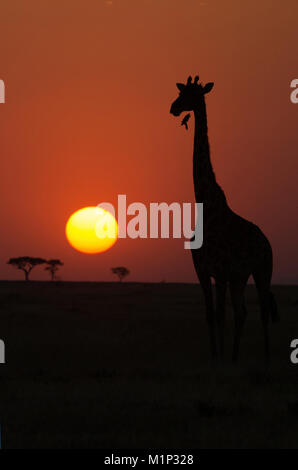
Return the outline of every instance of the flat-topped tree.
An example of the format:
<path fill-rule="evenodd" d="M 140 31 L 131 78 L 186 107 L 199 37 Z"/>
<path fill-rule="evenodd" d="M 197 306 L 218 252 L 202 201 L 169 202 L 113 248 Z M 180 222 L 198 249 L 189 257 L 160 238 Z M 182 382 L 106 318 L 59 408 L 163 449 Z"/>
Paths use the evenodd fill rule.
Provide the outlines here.
<path fill-rule="evenodd" d="M 125 267 L 120 266 L 120 267 L 111 268 L 112 273 L 118 276 L 119 280 L 119 282 L 122 282 L 123 278 L 129 275 L 130 273 L 130 271 Z"/>
<path fill-rule="evenodd" d="M 51 260 L 46 261 L 47 267 L 46 265 L 45 270 L 49 272 L 51 276 L 51 280 L 54 281 L 56 277 L 56 274 L 59 269 L 59 267 L 63 266 L 65 264 L 58 259 L 49 259 Z"/>
<path fill-rule="evenodd" d="M 23 271 L 25 275 L 25 280 L 29 282 L 29 276 L 33 268 L 36 266 L 46 263 L 46 260 L 42 258 L 35 257 L 23 256 L 24 257 L 10 258 L 7 264 L 11 265 L 16 268 Z"/>

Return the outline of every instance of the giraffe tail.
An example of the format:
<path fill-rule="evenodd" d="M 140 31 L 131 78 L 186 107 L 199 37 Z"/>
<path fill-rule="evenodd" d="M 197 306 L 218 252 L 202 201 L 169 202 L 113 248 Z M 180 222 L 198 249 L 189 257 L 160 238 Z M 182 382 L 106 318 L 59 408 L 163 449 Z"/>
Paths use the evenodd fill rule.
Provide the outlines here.
<path fill-rule="evenodd" d="M 270 292 L 270 310 L 271 318 L 273 323 L 277 322 L 281 319 L 280 318 L 278 311 L 276 302 L 274 296 L 272 292 Z"/>

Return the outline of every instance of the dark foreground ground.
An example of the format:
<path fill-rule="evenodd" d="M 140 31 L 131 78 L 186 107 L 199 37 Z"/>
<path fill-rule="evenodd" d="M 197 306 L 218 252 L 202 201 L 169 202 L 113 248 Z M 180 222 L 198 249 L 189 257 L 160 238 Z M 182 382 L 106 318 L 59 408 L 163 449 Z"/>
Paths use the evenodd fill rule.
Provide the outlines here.
<path fill-rule="evenodd" d="M 254 287 L 250 285 L 247 290 L 248 320 L 244 333 L 240 365 L 234 368 L 229 361 L 224 365 L 215 367 L 209 359 L 209 346 L 205 321 L 202 295 L 198 286 L 177 284 L 47 283 L 1 282 L 0 287 L 0 336 L 6 343 L 6 365 L 0 365 L 0 410 L 4 447 L 14 448 L 251 448 L 298 447 L 298 366 L 290 364 L 290 341 L 298 336 L 298 287 L 273 287 L 283 321 L 271 327 L 272 347 L 272 362 L 270 368 L 265 368 L 260 319 Z M 227 351 L 231 357 L 231 336 L 232 322 L 230 302 L 228 299 L 227 326 Z"/>

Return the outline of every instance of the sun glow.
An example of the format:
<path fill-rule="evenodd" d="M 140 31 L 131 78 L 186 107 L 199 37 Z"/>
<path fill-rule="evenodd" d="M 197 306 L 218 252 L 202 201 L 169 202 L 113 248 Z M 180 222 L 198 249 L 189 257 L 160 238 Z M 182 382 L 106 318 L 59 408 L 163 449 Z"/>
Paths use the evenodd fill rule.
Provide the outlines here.
<path fill-rule="evenodd" d="M 104 252 L 113 246 L 117 240 L 118 232 L 118 225 L 116 220 L 112 214 L 105 210 L 99 207 L 86 207 L 77 211 L 70 216 L 67 222 L 65 231 L 67 239 L 71 246 L 77 250 L 84 253 L 92 254 Z"/>

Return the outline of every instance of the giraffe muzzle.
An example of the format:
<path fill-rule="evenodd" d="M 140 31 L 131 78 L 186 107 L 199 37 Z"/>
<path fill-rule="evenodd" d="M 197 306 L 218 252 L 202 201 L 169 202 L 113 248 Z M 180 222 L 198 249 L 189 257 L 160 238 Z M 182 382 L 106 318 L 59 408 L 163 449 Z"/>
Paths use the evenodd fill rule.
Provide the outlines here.
<path fill-rule="evenodd" d="M 176 117 L 180 116 L 181 112 L 182 111 L 177 110 L 177 109 L 173 104 L 170 109 L 170 113 Z"/>

